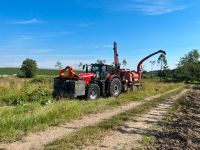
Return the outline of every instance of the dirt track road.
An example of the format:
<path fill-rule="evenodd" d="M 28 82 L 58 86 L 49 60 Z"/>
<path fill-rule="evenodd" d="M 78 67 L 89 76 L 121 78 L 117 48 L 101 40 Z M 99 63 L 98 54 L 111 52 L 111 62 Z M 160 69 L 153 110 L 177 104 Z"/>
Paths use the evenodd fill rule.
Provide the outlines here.
<path fill-rule="evenodd" d="M 141 148 L 141 146 L 140 142 L 142 139 L 143 135 L 144 135 L 148 134 L 151 130 L 152 126 L 156 124 L 168 111 L 171 106 L 175 103 L 177 99 L 187 92 L 189 90 L 184 90 L 179 94 L 175 96 L 169 98 L 165 101 L 157 106 L 153 108 L 147 113 L 139 116 L 134 119 L 127 122 L 122 126 L 119 127 L 115 130 L 111 132 L 102 139 L 98 139 L 98 140 L 91 142 L 96 144 L 87 145 L 81 148 L 81 149 L 88 150 L 113 150 L 130 149 Z"/>
<path fill-rule="evenodd" d="M 146 98 L 142 100 L 133 102 L 126 105 L 117 107 L 110 110 L 105 111 L 102 113 L 88 115 L 80 119 L 74 120 L 63 125 L 59 125 L 54 127 L 50 127 L 46 130 L 45 131 L 36 133 L 30 134 L 22 139 L 22 140 L 14 142 L 15 143 L 4 144 L 0 145 L 0 149 L 15 150 L 20 150 L 39 149 L 43 149 L 45 145 L 56 140 L 61 138 L 74 132 L 81 128 L 92 125 L 94 125 L 106 119 L 108 119 L 116 115 L 131 109 L 147 102 L 168 93 L 178 90 L 179 89 L 175 89 L 167 92 L 163 94 L 161 94 L 147 98 Z M 180 95 L 184 94 L 188 90 L 183 90 Z M 167 106 L 162 106 L 165 107 Z"/>

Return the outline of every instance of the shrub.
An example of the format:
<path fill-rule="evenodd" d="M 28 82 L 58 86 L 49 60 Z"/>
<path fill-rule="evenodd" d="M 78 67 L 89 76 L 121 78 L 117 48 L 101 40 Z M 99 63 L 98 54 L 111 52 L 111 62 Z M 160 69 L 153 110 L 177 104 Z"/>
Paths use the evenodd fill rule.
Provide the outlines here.
<path fill-rule="evenodd" d="M 24 60 L 22 64 L 21 69 L 22 72 L 24 77 L 28 78 L 32 78 L 32 77 L 36 76 L 37 66 L 37 64 L 35 60 L 29 59 L 25 59 L 27 60 Z"/>
<path fill-rule="evenodd" d="M 14 95 L 10 96 L 2 97 L 0 100 L 1 105 L 10 105 L 8 106 L 15 105 L 20 105 L 24 104 L 24 103 L 27 99 L 28 98 L 24 95 Z"/>
<path fill-rule="evenodd" d="M 6 105 L 11 106 L 22 105 L 26 103 L 33 103 L 37 102 L 41 104 L 41 105 L 45 105 L 46 104 L 51 103 L 52 99 L 52 92 L 51 94 L 50 90 L 46 89 L 38 88 L 40 89 L 37 89 L 31 92 L 30 91 L 26 92 L 22 92 L 21 94 L 17 94 L 6 96 L 0 98 L 0 105 Z"/>
<path fill-rule="evenodd" d="M 52 96 L 51 92 L 47 89 L 44 89 L 40 88 L 36 90 L 35 90 L 28 95 L 28 101 L 31 102 L 39 102 L 43 105 L 44 105 L 51 102 L 52 98 Z"/>
<path fill-rule="evenodd" d="M 39 77 L 31 79 L 29 83 L 33 83 L 38 84 L 38 83 L 43 84 L 50 84 L 51 83 L 53 79 L 48 77 Z"/>

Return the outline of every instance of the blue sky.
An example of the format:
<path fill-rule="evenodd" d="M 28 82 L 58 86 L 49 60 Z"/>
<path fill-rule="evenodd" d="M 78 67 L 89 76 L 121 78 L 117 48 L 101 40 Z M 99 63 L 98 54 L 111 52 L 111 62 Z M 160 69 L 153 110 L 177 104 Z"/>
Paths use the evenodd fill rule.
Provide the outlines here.
<path fill-rule="evenodd" d="M 38 66 L 42 68 L 54 68 L 56 61 L 61 61 L 63 66 L 70 65 L 77 67 L 78 62 L 89 63 L 95 62 L 98 59 L 104 59 L 109 63 L 113 63 L 113 41 L 117 41 L 120 60 L 126 59 L 128 62 L 127 68 L 135 69 L 140 59 L 152 52 L 162 49 L 167 51 L 168 64 L 170 68 L 174 68 L 178 62 L 178 59 L 188 52 L 193 49 L 200 49 L 200 1 L 198 0 L 117 0 L 0 0 L 0 67 L 19 67 L 25 58 L 31 58 L 37 60 Z M 150 60 L 156 60 L 159 56 L 155 56 L 148 61 L 144 65 L 146 71 L 150 69 Z"/>

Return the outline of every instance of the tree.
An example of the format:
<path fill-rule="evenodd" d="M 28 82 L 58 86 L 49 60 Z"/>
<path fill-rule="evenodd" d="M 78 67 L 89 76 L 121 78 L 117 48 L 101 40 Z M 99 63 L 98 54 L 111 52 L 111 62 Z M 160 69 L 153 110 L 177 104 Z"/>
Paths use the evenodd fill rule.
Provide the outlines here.
<path fill-rule="evenodd" d="M 161 79 L 167 76 L 166 74 L 167 70 L 168 69 L 166 56 L 163 54 L 161 54 L 158 59 L 157 62 L 159 65 L 160 63 L 160 69 L 158 73 L 159 78 L 160 76 L 160 82 L 161 80 Z"/>
<path fill-rule="evenodd" d="M 151 78 L 153 78 L 153 68 L 156 62 L 155 59 L 154 61 L 150 61 L 151 67 Z"/>
<path fill-rule="evenodd" d="M 127 64 L 126 58 L 125 60 L 124 58 L 122 62 L 122 63 L 124 69 Z"/>
<path fill-rule="evenodd" d="M 158 65 L 159 63 L 161 68 L 159 69 L 161 70 L 168 68 L 167 67 L 167 60 L 165 55 L 163 54 L 161 54 L 158 59 L 157 61 Z"/>
<path fill-rule="evenodd" d="M 83 68 L 83 63 L 81 61 L 78 65 L 79 70 L 81 70 L 82 66 Z"/>
<path fill-rule="evenodd" d="M 106 60 L 97 60 L 97 62 L 95 63 L 100 64 L 105 64 L 106 62 Z"/>
<path fill-rule="evenodd" d="M 23 61 L 21 68 L 21 70 L 23 74 L 23 76 L 27 78 L 31 78 L 36 76 L 37 68 L 37 64 L 35 60 L 27 58 L 27 59 Z"/>
<path fill-rule="evenodd" d="M 181 58 L 179 62 L 176 70 L 174 74 L 174 78 L 179 81 L 181 81 L 192 82 L 196 80 L 200 80 L 200 63 L 199 61 L 200 55 L 197 49 L 195 49 L 191 51 L 183 57 Z"/>
<path fill-rule="evenodd" d="M 57 60 L 55 67 L 59 69 L 60 70 L 63 68 L 62 63 L 58 61 Z"/>

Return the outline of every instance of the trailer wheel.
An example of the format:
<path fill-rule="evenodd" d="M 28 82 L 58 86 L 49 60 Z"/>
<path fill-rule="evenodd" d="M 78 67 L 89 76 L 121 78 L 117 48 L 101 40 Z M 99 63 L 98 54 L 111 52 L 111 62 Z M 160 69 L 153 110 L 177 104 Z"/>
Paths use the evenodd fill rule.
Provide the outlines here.
<path fill-rule="evenodd" d="M 90 84 L 88 88 L 87 97 L 87 98 L 91 100 L 95 100 L 99 98 L 100 96 L 100 87 L 96 84 Z"/>
<path fill-rule="evenodd" d="M 120 94 L 122 89 L 122 85 L 121 81 L 117 78 L 115 78 L 110 81 L 109 92 L 110 96 L 114 97 L 118 97 Z"/>

